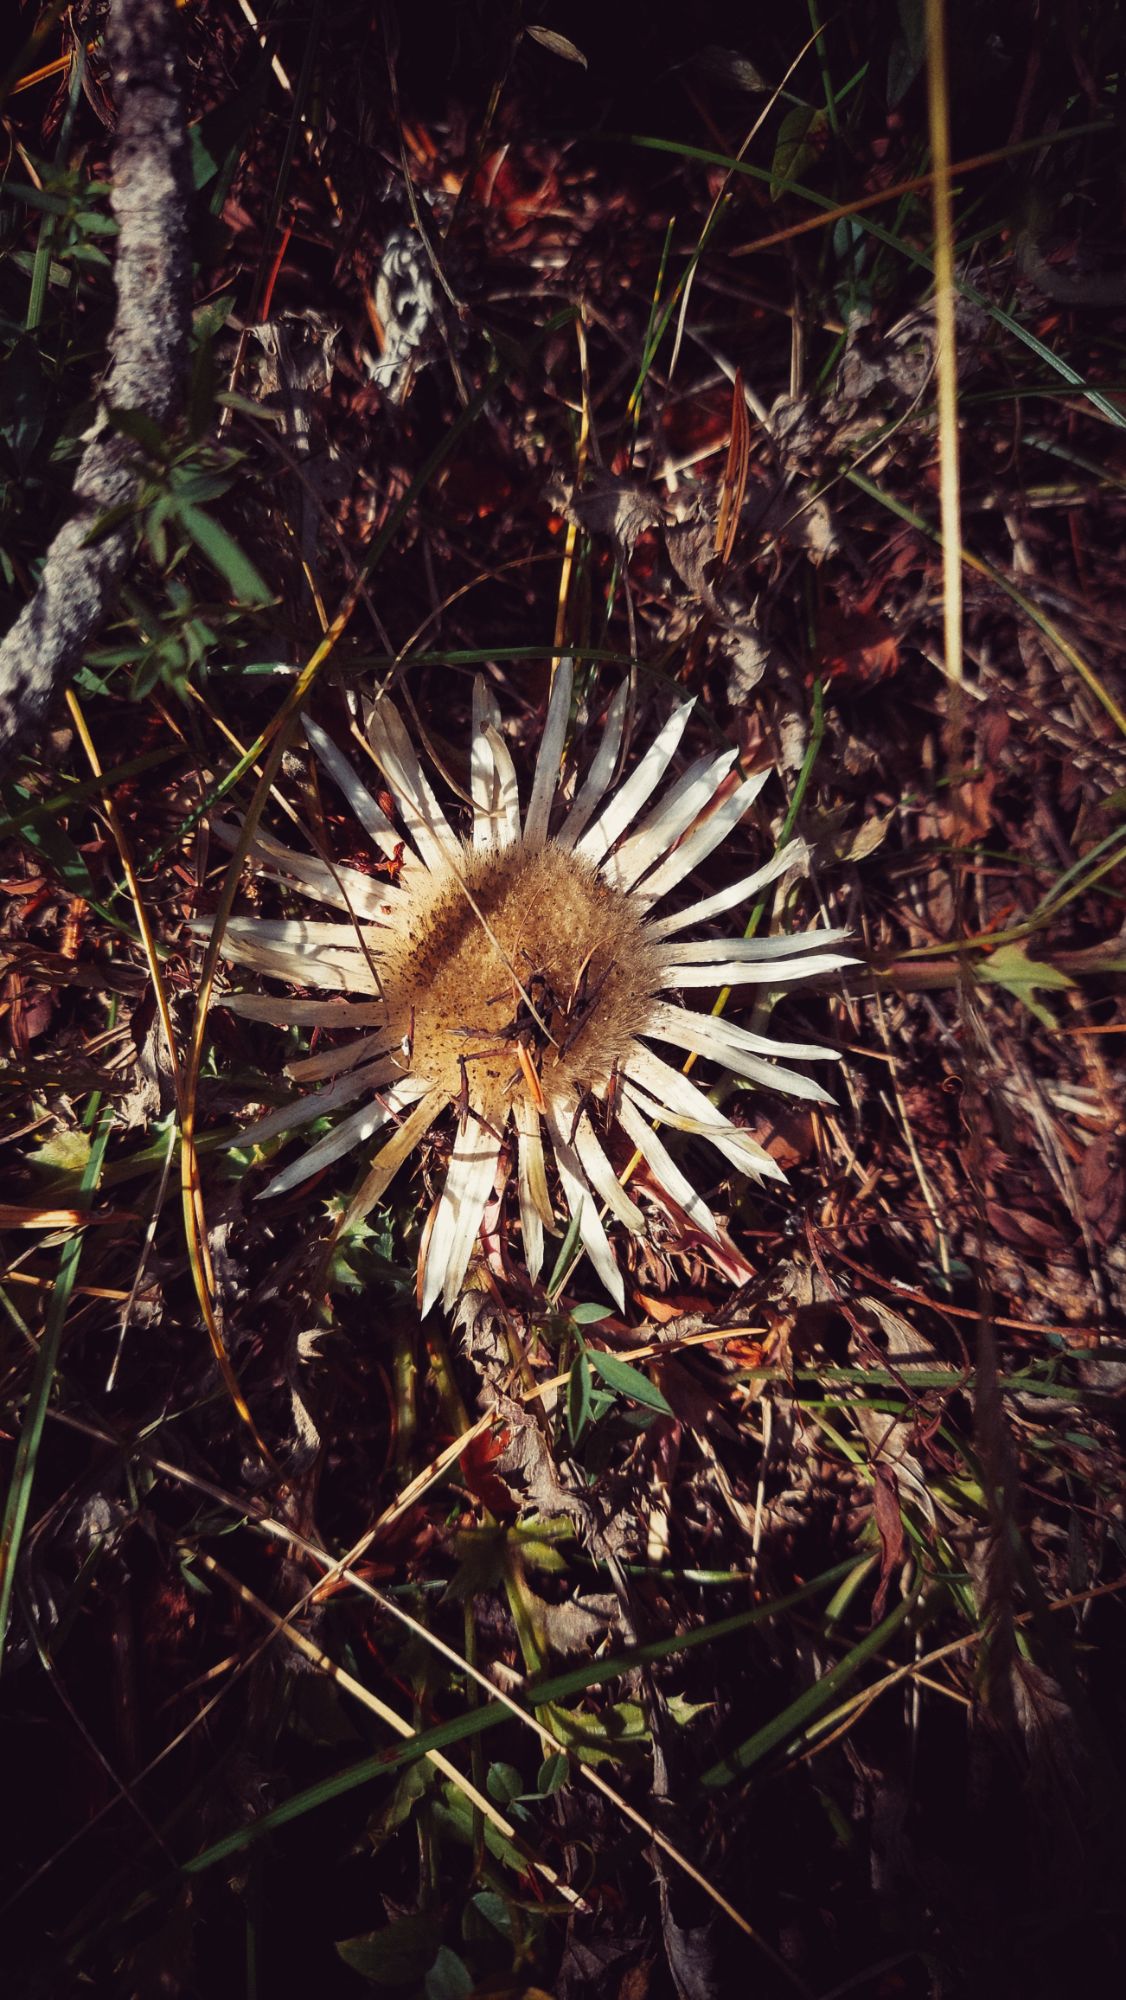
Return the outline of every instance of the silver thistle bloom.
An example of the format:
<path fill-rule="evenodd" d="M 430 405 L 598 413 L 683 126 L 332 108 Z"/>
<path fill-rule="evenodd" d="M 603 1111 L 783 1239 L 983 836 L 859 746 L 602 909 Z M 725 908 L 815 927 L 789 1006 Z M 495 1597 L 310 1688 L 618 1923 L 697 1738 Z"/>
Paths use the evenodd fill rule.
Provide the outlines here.
<path fill-rule="evenodd" d="M 514 1145 L 525 1266 L 534 1280 L 543 1266 L 545 1232 L 557 1229 L 547 1158 L 587 1255 L 613 1300 L 624 1305 L 623 1279 L 602 1214 L 641 1234 L 646 1218 L 613 1167 L 605 1142 L 616 1126 L 665 1209 L 712 1245 L 719 1269 L 732 1262 L 715 1217 L 663 1143 L 660 1126 L 704 1136 L 734 1168 L 755 1179 L 785 1180 L 771 1156 L 650 1045 L 657 1042 L 711 1061 L 742 1079 L 807 1101 L 832 1102 L 826 1091 L 781 1059 L 834 1060 L 822 1047 L 779 1042 L 668 997 L 696 988 L 762 984 L 775 988 L 855 962 L 825 947 L 846 935 L 833 928 L 765 939 L 686 937 L 750 898 L 804 857 L 800 840 L 742 879 L 666 915 L 656 912 L 741 822 L 769 773 L 743 780 L 714 803 L 737 751 L 698 756 L 667 789 L 663 784 L 694 704 L 679 704 L 622 784 L 611 790 L 623 737 L 628 687 L 618 688 L 588 772 L 568 800 L 559 783 L 573 684 L 567 661 L 556 672 L 524 820 L 516 777 L 495 701 L 482 678 L 474 684 L 471 759 L 472 829 L 464 842 L 454 833 L 428 782 L 401 717 L 389 699 L 376 701 L 366 721 L 367 740 L 403 824 L 399 832 L 324 731 L 309 719 L 304 726 L 317 758 L 390 868 L 388 881 L 301 855 L 260 834 L 250 851 L 258 871 L 347 916 L 337 923 L 231 919 L 223 941 L 226 957 L 260 973 L 346 997 L 299 1001 L 228 992 L 220 1003 L 246 1017 L 279 1024 L 362 1030 L 354 1040 L 289 1065 L 291 1078 L 323 1087 L 255 1122 L 239 1143 L 259 1142 L 357 1102 L 340 1123 L 270 1181 L 263 1196 L 283 1194 L 390 1127 L 350 1211 L 367 1213 L 441 1114 L 453 1106 L 457 1121 L 445 1182 L 420 1251 L 420 1308 L 454 1307 L 489 1203 Z"/>

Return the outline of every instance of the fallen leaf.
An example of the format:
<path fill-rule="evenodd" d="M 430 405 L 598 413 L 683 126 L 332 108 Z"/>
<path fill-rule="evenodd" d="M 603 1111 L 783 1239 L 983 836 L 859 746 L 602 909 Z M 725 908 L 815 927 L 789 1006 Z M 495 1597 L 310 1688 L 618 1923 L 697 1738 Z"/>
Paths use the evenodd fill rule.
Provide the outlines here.
<path fill-rule="evenodd" d="M 634 1297 L 648 1317 L 658 1324 L 664 1324 L 688 1314 L 700 1314 L 706 1316 L 710 1309 L 710 1303 L 703 1294 L 681 1292 L 661 1298 L 638 1290 L 634 1292 Z"/>
<path fill-rule="evenodd" d="M 508 1431 L 484 1431 L 471 1440 L 459 1458 L 459 1470 L 465 1485 L 477 1500 L 493 1514 L 503 1520 L 515 1519 L 519 1511 L 514 1496 L 493 1468 L 494 1462 L 502 1457 L 510 1442 Z"/>
<path fill-rule="evenodd" d="M 900 667 L 899 641 L 888 621 L 876 613 L 846 612 L 828 606 L 821 618 L 819 632 L 819 656 L 824 678 L 831 681 L 845 681 L 859 687 L 873 686 L 893 676 Z"/>
<path fill-rule="evenodd" d="M 1116 1134 L 1102 1133 L 1097 1136 L 1085 1153 L 1077 1176 L 1086 1222 L 1097 1240 L 1107 1248 L 1118 1241 L 1126 1211 L 1126 1177 L 1123 1172 L 1123 1151 L 1121 1139 Z"/>
<path fill-rule="evenodd" d="M 837 858 L 843 861 L 858 862 L 868 858 L 880 848 L 896 815 L 896 808 L 883 815 L 875 815 L 866 820 L 847 841 L 843 848 L 838 850 Z"/>
<path fill-rule="evenodd" d="M 660 522 L 665 514 L 662 503 L 653 490 L 636 481 L 614 478 L 598 468 L 592 468 L 584 488 L 569 490 L 561 502 L 566 517 L 590 534 L 608 536 L 623 556 L 628 557 L 640 535 Z"/>
<path fill-rule="evenodd" d="M 985 1205 L 986 1216 L 991 1228 L 1000 1239 L 1018 1249 L 1042 1254 L 1047 1251 L 1059 1251 L 1067 1247 L 1067 1238 L 1049 1221 L 1026 1211 L 1014 1209 L 999 1202 L 987 1201 Z"/>

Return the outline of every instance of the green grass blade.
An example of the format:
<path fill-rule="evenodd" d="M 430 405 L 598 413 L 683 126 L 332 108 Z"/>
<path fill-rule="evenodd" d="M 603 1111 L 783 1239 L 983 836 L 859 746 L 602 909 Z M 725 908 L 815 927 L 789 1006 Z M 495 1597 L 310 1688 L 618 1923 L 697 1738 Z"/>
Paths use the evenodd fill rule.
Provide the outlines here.
<path fill-rule="evenodd" d="M 8 1490 L 0 1536 L 0 1666 L 3 1658 L 10 1619 L 15 1572 L 28 1514 L 36 1464 L 53 1387 L 66 1316 L 82 1253 L 83 1233 L 81 1229 L 68 1239 L 61 1251 L 58 1274 L 50 1302 Z M 103 1108 L 80 1185 L 80 1196 L 89 1196 L 97 1185 L 114 1115 L 111 1105 Z M 91 1106 L 96 1116 L 96 1099 Z"/>
<path fill-rule="evenodd" d="M 791 1740 L 798 1731 L 832 1701 L 872 1655 L 880 1650 L 906 1620 L 916 1603 L 920 1586 L 918 1582 L 911 1592 L 882 1622 L 854 1647 L 828 1672 L 774 1718 L 706 1771 L 700 1779 L 701 1788 L 709 1792 L 721 1789 L 737 1777 L 745 1774 L 771 1752 Z"/>

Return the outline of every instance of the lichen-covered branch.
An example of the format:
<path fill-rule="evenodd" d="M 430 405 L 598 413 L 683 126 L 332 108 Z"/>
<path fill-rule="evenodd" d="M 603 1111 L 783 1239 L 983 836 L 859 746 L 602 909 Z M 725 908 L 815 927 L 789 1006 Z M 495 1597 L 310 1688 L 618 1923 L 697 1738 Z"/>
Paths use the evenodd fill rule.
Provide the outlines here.
<path fill-rule="evenodd" d="M 141 411 L 162 427 L 174 417 L 183 394 L 189 334 L 188 164 L 174 0 L 112 0 L 106 37 L 119 113 L 113 160 L 112 207 L 119 226 L 115 259 L 116 309 L 111 341 L 111 364 L 102 389 L 101 408 L 75 478 L 72 514 L 49 546 L 36 592 L 0 645 L 0 757 L 42 723 L 56 689 L 72 670 L 108 609 L 136 542 L 128 522 L 90 543 L 91 532 L 108 510 L 128 504 L 136 491 L 135 446 L 110 428 L 105 411 L 112 407 Z"/>

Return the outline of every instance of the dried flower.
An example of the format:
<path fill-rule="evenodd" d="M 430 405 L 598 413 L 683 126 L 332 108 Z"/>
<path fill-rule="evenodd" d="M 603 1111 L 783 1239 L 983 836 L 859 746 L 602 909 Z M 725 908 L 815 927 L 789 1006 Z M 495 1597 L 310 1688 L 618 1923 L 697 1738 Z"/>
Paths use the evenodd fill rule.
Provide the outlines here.
<path fill-rule="evenodd" d="M 227 956 L 252 970 L 347 997 L 305 1000 L 227 993 L 222 1002 L 240 1015 L 273 1023 L 363 1030 L 354 1040 L 289 1065 L 292 1078 L 326 1086 L 260 1119 L 242 1141 L 261 1141 L 358 1102 L 335 1128 L 273 1178 L 263 1194 L 280 1195 L 390 1127 L 350 1211 L 366 1214 L 441 1114 L 453 1108 L 457 1122 L 444 1185 L 420 1252 L 420 1306 L 453 1308 L 513 1134 L 525 1264 L 534 1279 L 543 1265 L 544 1233 L 557 1228 L 546 1156 L 586 1251 L 609 1294 L 623 1304 L 623 1279 L 600 1212 L 641 1233 L 646 1219 L 613 1167 L 606 1145 L 616 1127 L 666 1209 L 712 1245 L 722 1269 L 724 1239 L 714 1217 L 658 1135 L 661 1125 L 704 1136 L 743 1174 L 784 1180 L 772 1157 L 650 1046 L 655 1041 L 712 1061 L 741 1078 L 808 1101 L 832 1101 L 820 1086 L 778 1059 L 832 1060 L 821 1047 L 778 1043 L 726 1019 L 687 1008 L 669 994 L 753 983 L 777 987 L 853 962 L 824 947 L 845 935 L 829 928 L 786 938 L 684 938 L 753 896 L 803 857 L 799 841 L 732 885 L 662 917 L 654 913 L 741 821 L 765 782 L 765 772 L 720 791 L 737 752 L 698 756 L 668 788 L 661 788 L 694 703 L 680 704 L 621 785 L 611 789 L 623 738 L 628 688 L 617 690 L 588 773 L 553 821 L 573 683 L 566 661 L 557 670 L 523 824 L 515 769 L 486 683 L 475 682 L 471 757 L 472 829 L 466 842 L 456 836 L 429 785 L 397 708 L 382 698 L 367 717 L 367 738 L 403 826 L 397 830 L 323 729 L 306 720 L 310 744 L 382 857 L 385 879 L 297 854 L 260 834 L 250 852 L 259 871 L 347 915 L 343 922 L 231 920 L 223 943 Z"/>

